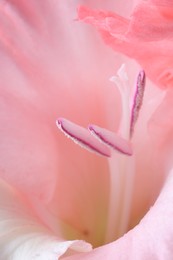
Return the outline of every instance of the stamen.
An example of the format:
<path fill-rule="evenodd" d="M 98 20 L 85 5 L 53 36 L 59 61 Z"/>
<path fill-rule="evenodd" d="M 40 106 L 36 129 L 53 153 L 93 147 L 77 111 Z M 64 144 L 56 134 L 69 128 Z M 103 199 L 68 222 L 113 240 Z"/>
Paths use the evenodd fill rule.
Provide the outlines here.
<path fill-rule="evenodd" d="M 109 149 L 104 145 L 100 143 L 94 138 L 93 138 L 87 130 L 88 129 L 86 129 L 82 127 L 63 118 L 59 118 L 56 122 L 57 127 L 68 137 L 81 147 L 86 149 L 92 152 L 94 152 L 100 155 L 107 156 L 105 157 L 110 157 L 111 155 L 110 149 Z"/>
<path fill-rule="evenodd" d="M 132 149 L 131 145 L 129 141 L 127 141 L 118 135 L 108 130 L 95 125 L 89 125 L 88 128 L 93 136 L 94 136 L 101 142 L 119 152 L 128 155 L 132 155 Z"/>
<path fill-rule="evenodd" d="M 133 103 L 131 111 L 130 129 L 130 137 L 132 137 L 134 131 L 134 127 L 136 122 L 138 118 L 139 112 L 141 108 L 144 94 L 145 86 L 145 72 L 143 71 L 141 71 L 138 76 L 137 78 L 136 85 L 135 95 L 134 96 Z"/>

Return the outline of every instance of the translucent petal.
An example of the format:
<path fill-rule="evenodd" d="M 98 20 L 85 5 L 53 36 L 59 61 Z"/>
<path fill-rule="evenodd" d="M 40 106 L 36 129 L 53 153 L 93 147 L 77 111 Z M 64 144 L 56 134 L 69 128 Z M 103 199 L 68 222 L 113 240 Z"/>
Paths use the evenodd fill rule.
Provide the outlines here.
<path fill-rule="evenodd" d="M 31 207 L 24 197 L 14 189 L 2 181 L 0 181 L 0 238 L 1 258 L 2 260 L 11 259 L 17 260 L 20 259 L 24 259 L 28 260 L 33 259 L 47 260 L 48 259 L 52 260 L 56 260 L 66 252 L 70 247 L 74 250 L 80 251 L 86 251 L 91 250 L 91 246 L 85 242 L 79 241 L 65 241 L 61 238 L 56 236 L 42 224 L 40 220 L 34 214 Z"/>

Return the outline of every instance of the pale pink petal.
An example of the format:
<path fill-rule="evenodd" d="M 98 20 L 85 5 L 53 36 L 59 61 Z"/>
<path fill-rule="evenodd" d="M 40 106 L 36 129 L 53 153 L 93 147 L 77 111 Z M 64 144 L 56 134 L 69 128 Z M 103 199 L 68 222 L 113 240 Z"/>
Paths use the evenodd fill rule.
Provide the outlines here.
<path fill-rule="evenodd" d="M 152 81 L 162 88 L 171 87 L 173 83 L 173 75 L 172 62 L 173 64 L 172 56 L 173 51 L 172 42 L 173 35 L 172 12 L 172 3 L 169 1 L 140 1 L 129 19 L 121 17 L 114 13 L 97 11 L 93 11 L 84 7 L 79 8 L 79 19 L 80 19 L 95 26 L 100 32 L 105 42 L 117 52 L 121 52 L 130 57 L 138 61 L 146 72 L 147 76 L 151 78 Z"/>
<path fill-rule="evenodd" d="M 66 252 L 70 248 L 76 251 L 85 252 L 91 250 L 91 246 L 83 241 L 65 241 L 61 240 L 52 233 L 47 227 L 42 224 L 38 218 L 34 215 L 30 206 L 26 199 L 19 193 L 14 189 L 1 180 L 0 183 L 0 237 L 1 259 L 12 259 L 16 260 L 20 259 L 24 259 L 28 260 L 33 259 L 47 260 L 48 259 L 52 260 L 56 260 Z"/>
<path fill-rule="evenodd" d="M 0 53 L 1 57 L 0 64 L 1 69 L 0 86 L 1 91 L 0 106 L 0 113 L 1 121 L 0 132 L 3 138 L 1 142 L 0 163 L 1 176 L 21 190 L 30 196 L 34 196 L 46 202 L 50 201 L 55 188 L 58 174 L 61 170 L 61 164 L 58 159 L 66 160 L 65 152 L 68 146 L 64 143 L 64 139 L 57 131 L 55 124 L 56 118 L 60 116 L 69 117 L 83 125 L 87 125 L 91 120 L 97 123 L 105 122 L 113 127 L 118 127 L 118 121 L 112 122 L 111 117 L 107 115 L 106 104 L 114 100 L 117 94 L 113 89 L 107 92 L 108 79 L 114 70 L 115 62 L 110 51 L 103 52 L 104 45 L 97 44 L 97 36 L 92 34 L 90 29 L 83 30 L 83 26 L 75 21 L 77 2 L 72 3 L 45 1 L 38 2 L 33 1 L 13 0 L 0 2 L 0 18 L 1 22 L 0 37 Z M 76 168 L 71 166 L 82 151 L 74 148 L 75 152 L 69 157 L 69 164 L 66 164 L 66 175 L 70 171 L 77 175 Z M 85 159 L 84 152 L 82 152 L 83 159 L 78 160 L 81 169 Z M 88 163 L 88 171 L 92 173 L 92 166 Z M 103 62 L 100 68 L 97 64 L 101 58 Z M 67 104 L 66 100 L 69 100 L 71 105 Z M 109 64 L 106 63 L 109 56 Z M 80 44 L 80 53 L 78 47 Z"/>
<path fill-rule="evenodd" d="M 150 0 L 148 1 L 141 1 L 141 3 L 140 4 L 136 6 L 132 15 L 131 20 L 130 26 L 127 33 L 128 37 L 132 36 L 138 38 L 138 40 L 143 41 L 154 41 L 163 40 L 164 38 L 168 38 L 168 39 L 173 37 L 173 21 L 172 23 L 173 15 L 173 6 L 172 2 L 164 1 L 156 1 Z"/>
<path fill-rule="evenodd" d="M 123 52 L 129 56 L 132 50 L 131 49 L 127 49 L 127 45 L 129 47 L 130 43 L 127 43 L 127 38 L 126 40 L 125 33 L 127 32 L 129 25 L 129 20 L 120 16 L 120 15 L 116 14 L 112 12 L 96 11 L 90 9 L 83 6 L 78 7 L 78 14 L 79 20 L 81 20 L 92 25 L 96 26 L 96 27 L 99 31 L 101 34 L 105 42 L 117 51 Z"/>
<path fill-rule="evenodd" d="M 120 102 L 114 89 L 108 88 L 108 78 L 115 73 L 115 67 L 119 66 L 119 56 L 114 54 L 100 42 L 96 34 L 91 28 L 84 28 L 83 24 L 74 21 L 76 14 L 76 6 L 84 1 L 32 1 L 13 0 L 9 1 L 1 1 L 1 58 L 0 62 L 1 70 L 0 84 L 1 88 L 1 125 L 2 147 L 0 157 L 1 176 L 27 194 L 37 209 L 41 204 L 46 211 L 54 216 L 53 227 L 56 231 L 56 223 L 61 220 L 65 227 L 63 231 L 67 237 L 76 238 L 82 237 L 97 246 L 103 243 L 106 228 L 109 187 L 109 168 L 106 160 L 92 155 L 75 146 L 59 134 L 55 125 L 56 118 L 60 116 L 71 118 L 82 125 L 86 125 L 92 121 L 99 125 L 104 125 L 110 129 L 116 130 L 119 124 L 120 112 Z M 89 1 L 90 7 L 112 9 L 117 4 L 128 9 L 130 4 L 125 1 L 118 2 L 96 1 Z M 107 23 L 112 26 L 112 17 Z M 35 205 L 35 196 L 38 200 Z M 115 111 L 114 104 L 117 99 Z"/>
<path fill-rule="evenodd" d="M 56 118 L 60 116 L 69 118 L 83 126 L 87 125 L 90 121 L 107 126 L 111 129 L 118 129 L 120 114 L 120 100 L 116 104 L 116 111 L 110 111 L 118 95 L 114 88 L 110 88 L 109 78 L 120 64 L 119 60 L 115 58 L 112 51 L 107 49 L 91 28 L 84 28 L 83 24 L 75 21 L 77 5 L 83 1 L 38 1 L 10 0 L 0 2 L 0 17 L 1 21 L 0 38 L 0 65 L 1 69 L 0 84 L 1 93 L 0 104 L 0 114 L 1 120 L 0 133 L 2 137 L 0 153 L 0 176 L 25 194 L 37 210 L 40 206 L 44 208 L 44 215 L 41 209 L 38 213 L 42 218 L 46 219 L 46 213 L 53 216 L 55 221 L 51 222 L 53 231 L 59 230 L 58 221 L 62 221 L 62 228 L 67 238 L 83 238 L 96 245 L 103 244 L 106 226 L 108 201 L 109 197 L 109 171 L 108 162 L 103 158 L 97 158 L 69 142 L 58 132 L 55 124 Z M 107 3 L 103 0 L 96 3 L 89 2 L 91 7 L 97 7 L 101 4 L 103 8 L 111 8 L 115 5 L 114 1 Z M 45 220 L 46 224 L 50 225 L 50 220 Z M 112 121 L 112 116 L 118 119 Z M 122 7 L 122 2 L 117 4 Z"/>
<path fill-rule="evenodd" d="M 150 259 L 167 260 L 172 259 L 173 251 L 173 230 L 172 226 L 173 210 L 172 203 L 173 205 L 173 171 L 172 171 L 161 193 L 153 207 L 149 211 L 137 226 L 120 239 L 112 243 L 96 249 L 89 253 L 78 255 L 73 256 L 63 259 L 76 259 L 74 260 L 83 259 L 81 260 L 90 259 L 98 260 L 102 259 L 107 260 L 120 259 L 124 260 L 129 259 L 143 259 L 141 260 Z"/>
<path fill-rule="evenodd" d="M 172 133 L 173 131 L 173 126 L 172 122 L 173 112 L 172 107 L 173 97 L 172 90 L 167 91 L 166 95 L 161 95 L 158 93 L 153 94 L 153 98 L 151 98 L 151 93 L 148 93 L 149 89 L 146 87 L 146 92 L 144 98 L 143 106 L 141 110 L 140 116 L 135 131 L 133 144 L 137 159 L 136 172 L 139 172 L 140 174 L 136 176 L 135 180 L 133 200 L 134 202 L 132 209 L 131 219 L 135 220 L 138 213 L 142 209 L 140 202 L 145 200 L 147 205 L 147 201 L 153 197 L 153 202 L 155 197 L 159 192 L 159 187 L 161 187 L 165 177 L 167 176 L 167 173 L 172 165 L 173 152 L 172 151 L 173 141 L 172 143 L 173 137 Z M 149 122 L 145 127 L 143 123 L 144 119 Z M 139 188 L 139 182 L 144 184 Z M 134 223 L 133 224 L 133 220 L 130 226 L 132 227 Z M 157 186 L 152 184 L 157 183 Z M 160 99 L 160 105 L 158 102 Z M 153 111 L 153 106 L 155 107 Z M 157 102 L 157 104 L 153 103 Z"/>
<path fill-rule="evenodd" d="M 170 162 L 171 164 L 171 159 L 173 155 L 172 152 L 172 148 L 173 142 L 172 144 L 173 136 L 173 120 L 172 122 L 173 114 L 173 105 L 172 107 L 173 99 L 173 93 L 172 89 L 169 89 L 165 94 L 160 105 L 157 108 L 151 117 L 148 123 L 148 129 L 150 136 L 151 134 L 152 142 L 153 144 L 157 145 L 158 150 L 164 151 L 162 150 L 164 149 L 165 156 L 170 155 Z"/>

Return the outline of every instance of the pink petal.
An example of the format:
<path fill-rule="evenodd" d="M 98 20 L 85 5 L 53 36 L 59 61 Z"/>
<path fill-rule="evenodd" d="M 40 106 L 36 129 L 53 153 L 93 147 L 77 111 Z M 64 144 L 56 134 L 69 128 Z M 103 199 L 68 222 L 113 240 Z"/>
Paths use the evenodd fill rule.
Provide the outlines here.
<path fill-rule="evenodd" d="M 104 129 L 95 125 L 89 125 L 89 127 L 88 127 L 92 135 L 94 136 L 100 141 L 109 147 L 112 148 L 117 151 L 123 154 L 130 155 L 132 155 L 132 148 L 130 143 L 116 134 L 106 129 Z"/>
<path fill-rule="evenodd" d="M 154 205 L 145 216 L 137 226 L 123 237 L 116 241 L 112 243 L 99 248 L 95 249 L 90 253 L 72 256 L 64 259 L 74 260 L 83 259 L 92 259 L 96 260 L 103 259 L 108 260 L 117 259 L 156 259 L 160 260 L 163 259 L 167 260 L 172 259 L 173 252 L 173 248 L 172 244 L 173 236 L 172 220 L 173 216 L 173 209 L 172 205 L 173 201 L 173 171 L 172 171 L 160 195 Z"/>
<path fill-rule="evenodd" d="M 15 259 L 13 260 L 24 259 L 28 260 L 33 259 L 38 259 L 42 260 L 45 259 L 56 260 L 66 252 L 70 248 L 76 251 L 85 252 L 91 250 L 91 246 L 83 241 L 64 241 L 53 235 L 51 231 L 46 228 L 39 220 L 34 214 L 29 204 L 23 196 L 14 189 L 2 181 L 0 181 L 0 237 L 1 259 Z"/>
<path fill-rule="evenodd" d="M 173 17 L 173 4 L 169 1 L 156 1 L 150 0 L 146 2 L 142 1 L 141 2 L 134 10 L 128 32 L 128 38 L 131 35 L 141 41 L 155 41 L 162 40 L 165 38 L 172 38 L 173 36 L 173 25 L 172 21 Z"/>
<path fill-rule="evenodd" d="M 149 133 L 151 136 L 153 143 L 153 144 L 157 145 L 157 149 L 161 150 L 165 149 L 164 151 L 165 155 L 170 154 L 171 156 L 170 161 L 172 157 L 172 148 L 173 142 L 172 144 L 173 136 L 173 120 L 172 122 L 173 114 L 173 109 L 172 105 L 173 101 L 173 93 L 172 89 L 169 89 L 165 94 L 161 102 L 155 111 L 152 115 L 148 123 L 148 127 Z"/>
<path fill-rule="evenodd" d="M 119 60 L 115 60 L 111 50 L 105 50 L 105 46 L 98 39 L 97 35 L 89 28 L 84 29 L 83 25 L 75 21 L 77 5 L 75 1 L 68 2 L 62 1 L 38 1 L 11 0 L 0 2 L 0 18 L 1 22 L 0 37 L 0 50 L 1 56 L 0 63 L 1 69 L 0 86 L 1 90 L 0 111 L 1 122 L 0 131 L 2 137 L 0 153 L 0 176 L 25 194 L 31 202 L 39 215 L 55 232 L 59 232 L 58 222 L 62 221 L 62 232 L 70 239 L 82 238 L 95 244 L 103 244 L 106 225 L 109 190 L 108 162 L 103 158 L 98 158 L 75 146 L 67 140 L 57 130 L 55 123 L 57 117 L 61 116 L 71 118 L 82 125 L 87 125 L 91 120 L 99 124 L 104 124 L 117 129 L 120 116 L 120 102 L 117 102 L 117 110 L 112 112 L 111 117 L 107 114 L 107 104 L 113 103 L 117 95 L 114 89 L 108 90 L 109 78 L 119 64 Z M 108 4 L 102 1 L 102 7 L 113 6 L 113 2 Z M 46 214 L 54 216 L 54 221 L 50 220 Z M 112 123 L 112 114 L 117 119 Z"/>
<path fill-rule="evenodd" d="M 111 126 L 111 120 L 107 118 L 107 114 L 104 108 L 107 103 L 112 101 L 116 95 L 113 90 L 107 91 L 108 78 L 113 73 L 115 63 L 111 53 L 103 51 L 104 45 L 98 48 L 96 35 L 91 36 L 91 30 L 83 30 L 83 26 L 74 21 L 76 14 L 76 4 L 72 3 L 45 1 L 41 2 L 18 0 L 0 2 L 0 17 L 1 23 L 0 36 L 1 70 L 0 85 L 1 90 L 0 111 L 1 123 L 0 132 L 3 138 L 1 142 L 0 163 L 1 177 L 25 192 L 30 196 L 36 197 L 47 202 L 51 199 L 56 186 L 57 174 L 60 172 L 58 158 L 65 160 L 65 156 L 62 152 L 64 145 L 59 139 L 64 140 L 57 132 L 55 125 L 56 118 L 60 115 L 71 117 L 78 122 L 86 124 L 91 120 L 98 122 L 107 122 Z M 77 149 L 69 160 L 74 160 L 82 151 Z M 109 56 L 109 65 L 103 62 L 99 70 L 97 65 L 100 59 L 107 61 Z M 75 167 L 68 166 L 65 172 L 76 171 Z M 73 109 L 66 104 L 65 100 L 69 100 Z M 85 116 L 77 111 L 88 111 Z M 79 53 L 78 44 L 82 52 Z M 91 64 L 91 57 L 95 60 Z"/>
<path fill-rule="evenodd" d="M 126 48 L 125 47 L 129 46 L 126 39 L 125 34 L 128 29 L 129 24 L 129 20 L 118 15 L 112 12 L 95 11 L 90 9 L 83 6 L 79 6 L 81 7 L 78 10 L 78 15 L 79 19 L 84 21 L 85 22 L 95 26 L 98 29 L 102 36 L 105 42 L 109 45 L 114 48 L 116 45 L 116 51 L 125 52 Z M 127 49 L 127 54 L 128 56 L 130 51 L 131 52 L 130 48 L 128 51 Z"/>
<path fill-rule="evenodd" d="M 79 10 L 79 18 L 97 27 L 106 43 L 110 46 L 117 52 L 121 52 L 130 57 L 138 61 L 146 72 L 147 76 L 160 87 L 164 88 L 173 86 L 173 72 L 172 65 L 173 61 L 172 56 L 173 51 L 172 42 L 173 35 L 172 14 L 172 3 L 165 1 L 142 1 L 137 6 L 132 14 L 131 18 L 127 19 L 123 18 L 118 15 L 107 12 L 93 11 L 87 9 L 82 6 Z M 152 61 L 152 67 L 151 64 L 151 59 Z"/>
<path fill-rule="evenodd" d="M 126 31 L 128 28 L 128 24 L 129 26 L 128 20 L 112 12 L 95 11 L 83 6 L 80 6 L 78 9 L 79 20 L 83 20 L 85 22 L 93 25 L 97 27 L 101 30 L 105 30 L 110 31 L 114 35 L 116 35 L 122 37 L 122 36 Z M 116 20 L 116 25 L 118 26 L 115 26 L 115 22 Z"/>
<path fill-rule="evenodd" d="M 106 225 L 109 188 L 109 170 L 107 161 L 102 158 L 97 158 L 80 149 L 64 139 L 54 126 L 57 116 L 69 117 L 83 125 L 91 121 L 107 126 L 113 129 L 117 129 L 120 116 L 120 103 L 114 90 L 108 89 L 108 78 L 114 73 L 115 65 L 119 66 L 119 56 L 114 56 L 111 51 L 101 43 L 91 28 L 86 28 L 80 23 L 72 22 L 76 15 L 76 1 L 69 2 L 61 1 L 38 1 L 12 0 L 10 1 L 1 1 L 1 35 L 0 44 L 1 50 L 1 75 L 0 79 L 1 93 L 1 134 L 2 138 L 1 143 L 2 147 L 0 157 L 1 176 L 28 195 L 30 200 L 38 199 L 35 207 L 44 206 L 46 212 L 54 214 L 55 221 L 52 225 L 55 231 L 58 225 L 56 221 L 61 219 L 66 228 L 64 232 L 69 237 L 81 237 L 92 242 L 96 246 L 103 244 Z M 123 6 L 124 0 L 119 3 L 103 1 L 95 2 L 89 1 L 92 8 L 101 6 L 108 9 L 113 8 L 117 4 Z M 129 9 L 129 2 L 125 1 L 124 8 Z M 111 109 L 116 99 L 116 111 Z M 115 122 L 112 118 L 116 118 Z"/>
<path fill-rule="evenodd" d="M 73 123 L 68 120 L 60 118 L 61 119 L 58 119 L 56 123 L 57 123 L 58 128 L 68 137 L 72 139 L 75 143 L 88 150 L 92 152 L 98 153 L 99 155 L 103 155 L 109 157 L 110 157 L 111 154 L 109 149 L 108 149 L 103 145 L 98 142 L 94 139 L 93 139 L 89 133 L 85 128 L 81 127 L 80 126 Z"/>

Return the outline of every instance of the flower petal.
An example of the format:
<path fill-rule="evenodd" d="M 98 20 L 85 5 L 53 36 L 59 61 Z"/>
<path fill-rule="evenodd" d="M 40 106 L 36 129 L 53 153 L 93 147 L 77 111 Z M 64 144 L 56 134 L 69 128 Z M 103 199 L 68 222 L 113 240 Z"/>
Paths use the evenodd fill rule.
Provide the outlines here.
<path fill-rule="evenodd" d="M 59 171 L 59 160 L 65 160 L 65 152 L 62 154 L 62 139 L 55 126 L 57 116 L 71 117 L 82 124 L 87 124 L 92 119 L 98 123 L 104 121 L 113 126 L 118 124 L 118 120 L 113 125 L 104 108 L 105 104 L 114 98 L 111 91 L 107 91 L 108 78 L 113 73 L 115 62 L 111 52 L 103 52 L 103 46 L 98 47 L 96 34 L 91 36 L 91 30 L 83 30 L 83 26 L 74 21 L 76 14 L 76 3 L 57 2 L 47 1 L 36 2 L 32 0 L 28 2 L 21 0 L 0 1 L 0 19 L 1 23 L 0 36 L 0 65 L 1 69 L 0 80 L 1 95 L 0 100 L 0 116 L 1 120 L 0 133 L 2 137 L 0 156 L 0 176 L 30 196 L 39 198 L 46 202 L 50 201 L 53 195 Z M 73 163 L 69 163 L 66 167 L 66 171 L 76 171 Z M 98 70 L 98 59 L 106 62 L 109 56 L 111 63 L 103 62 Z M 73 161 L 81 151 L 75 149 L 76 153 L 69 159 Z M 70 100 L 71 106 L 67 106 L 66 100 Z M 85 116 L 80 111 L 88 111 Z M 79 54 L 78 45 L 82 46 Z M 109 98 L 104 100 L 102 96 L 106 96 Z M 91 57 L 95 60 L 91 64 Z"/>
<path fill-rule="evenodd" d="M 173 15 L 173 6 L 172 2 L 168 1 L 148 0 L 150 1 L 143 1 L 138 5 L 136 7 L 133 12 L 131 21 L 130 26 L 127 34 L 129 38 L 131 34 L 132 36 L 138 38 L 139 41 L 155 41 L 162 40 L 165 38 L 172 38 L 173 36 L 173 21 L 172 23 Z"/>
<path fill-rule="evenodd" d="M 104 243 L 104 235 L 106 226 L 109 185 L 108 164 L 105 158 L 98 158 L 66 141 L 64 137 L 57 130 L 55 124 L 56 118 L 60 116 L 69 118 L 85 126 L 92 120 L 98 124 L 105 123 L 116 130 L 119 124 L 120 110 L 119 102 L 117 102 L 117 111 L 108 116 L 106 107 L 115 100 L 116 94 L 113 88 L 108 89 L 110 75 L 114 73 L 115 65 L 119 67 L 119 60 L 115 58 L 110 50 L 105 50 L 105 46 L 89 28 L 84 29 L 83 25 L 75 21 L 77 1 L 38 1 L 10 0 L 8 1 L 0 1 L 0 18 L 1 24 L 0 33 L 0 52 L 1 56 L 0 63 L 1 70 L 0 81 L 1 94 L 0 103 L 0 116 L 1 120 L 0 133 L 2 137 L 0 153 L 0 177 L 4 179 L 26 195 L 36 209 L 42 206 L 45 210 L 43 215 L 40 209 L 39 216 L 44 219 L 47 213 L 54 217 L 54 221 L 45 220 L 46 224 L 52 228 L 54 232 L 59 231 L 58 220 L 64 224 L 62 232 L 70 239 L 80 238 L 100 244 Z M 112 122 L 112 114 L 117 115 L 118 119 Z M 107 3 L 102 1 L 103 7 L 107 7 Z M 99 222 L 97 216 L 101 217 Z"/>
<path fill-rule="evenodd" d="M 125 54 L 127 50 L 127 56 L 132 51 L 129 49 L 126 50 L 126 47 L 130 45 L 128 44 L 127 46 L 127 40 L 125 36 L 126 31 L 128 30 L 129 22 L 130 22 L 128 19 L 124 18 L 119 15 L 112 12 L 95 11 L 90 9 L 83 6 L 80 6 L 78 10 L 78 15 L 79 19 L 85 22 L 95 26 L 98 29 L 102 36 L 105 42 L 112 47 L 116 47 L 116 51 L 125 52 Z"/>
<path fill-rule="evenodd" d="M 172 144 L 173 136 L 173 120 L 172 122 L 173 114 L 173 110 L 172 106 L 173 100 L 173 93 L 172 89 L 168 89 L 170 90 L 166 91 L 164 96 L 163 96 L 161 104 L 160 104 L 152 115 L 148 123 L 148 127 L 149 133 L 151 136 L 153 144 L 157 145 L 157 150 L 162 150 L 166 157 L 169 157 L 167 156 L 169 153 L 170 157 L 169 159 L 171 164 L 172 152 L 172 148 L 173 142 Z"/>
<path fill-rule="evenodd" d="M 48 259 L 52 260 L 56 260 L 66 252 L 70 247 L 74 250 L 81 251 L 86 251 L 91 250 L 91 246 L 85 242 L 79 241 L 64 241 L 53 235 L 50 230 L 48 230 L 46 226 L 44 226 L 34 214 L 30 206 L 24 197 L 14 189 L 1 180 L 0 181 L 0 237 L 1 259 L 12 259 L 16 260 L 20 259 L 24 259 L 28 260 L 33 259 L 47 260 Z"/>
<path fill-rule="evenodd" d="M 115 50 L 124 54 L 138 61 L 143 69 L 145 70 L 147 76 L 151 78 L 152 81 L 162 88 L 172 87 L 173 83 L 173 70 L 172 65 L 173 61 L 172 58 L 173 49 L 172 45 L 173 31 L 172 16 L 171 11 L 173 7 L 171 1 L 140 1 L 129 19 L 124 18 L 114 13 L 107 12 L 95 11 L 81 7 L 79 10 L 79 19 L 80 19 L 95 26 L 101 34 L 105 42 Z M 152 61 L 152 67 L 151 64 L 151 59 Z"/>
<path fill-rule="evenodd" d="M 64 259 L 72 260 L 73 259 L 77 260 L 80 259 L 84 260 L 87 259 L 92 259 L 96 260 L 103 259 L 107 260 L 120 259 L 124 260 L 129 259 L 156 259 L 160 260 L 163 259 L 167 260 L 172 259 L 173 251 L 173 230 L 172 226 L 173 210 L 172 203 L 173 205 L 173 169 L 160 195 L 154 205 L 145 216 L 141 221 L 134 229 L 130 231 L 124 236 L 118 240 L 112 243 L 99 248 L 95 249 L 90 253 L 72 256 Z"/>

